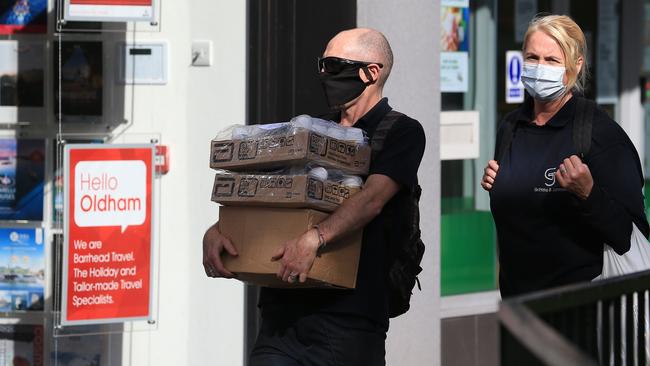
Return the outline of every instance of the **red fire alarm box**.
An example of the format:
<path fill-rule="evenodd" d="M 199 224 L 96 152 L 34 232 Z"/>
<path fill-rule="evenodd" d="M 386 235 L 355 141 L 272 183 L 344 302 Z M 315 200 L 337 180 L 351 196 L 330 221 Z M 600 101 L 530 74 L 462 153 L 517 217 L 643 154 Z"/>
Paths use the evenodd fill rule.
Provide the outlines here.
<path fill-rule="evenodd" d="M 168 146 L 164 145 L 156 145 L 155 150 L 155 173 L 162 175 L 167 174 L 169 170 L 169 153 Z"/>

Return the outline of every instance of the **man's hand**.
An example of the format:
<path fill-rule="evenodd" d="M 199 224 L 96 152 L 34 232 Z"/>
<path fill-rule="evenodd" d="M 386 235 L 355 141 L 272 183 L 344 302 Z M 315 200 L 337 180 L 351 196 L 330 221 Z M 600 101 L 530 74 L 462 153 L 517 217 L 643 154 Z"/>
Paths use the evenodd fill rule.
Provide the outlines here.
<path fill-rule="evenodd" d="M 218 229 L 218 222 L 210 227 L 205 233 L 203 239 L 203 264 L 207 277 L 219 277 L 232 278 L 235 276 L 224 267 L 221 258 L 221 254 L 225 249 L 227 253 L 233 256 L 237 256 L 238 254 L 230 239 L 221 234 Z"/>
<path fill-rule="evenodd" d="M 485 191 L 489 191 L 491 190 L 496 178 L 499 167 L 498 163 L 494 160 L 489 160 L 488 164 L 484 170 L 484 174 L 481 181 L 481 185 Z"/>
<path fill-rule="evenodd" d="M 589 196 L 592 190 L 594 182 L 588 166 L 582 162 L 578 156 L 572 155 L 561 163 L 555 174 L 560 186 L 566 189 L 580 198 L 584 200 Z"/>
<path fill-rule="evenodd" d="M 280 267 L 276 275 L 283 280 L 291 283 L 295 282 L 297 277 L 302 284 L 306 281 L 308 273 L 312 266 L 316 256 L 319 244 L 319 239 L 318 234 L 315 229 L 310 229 L 297 238 L 286 242 L 284 246 L 278 249 L 272 258 L 272 261 L 280 261 Z"/>
<path fill-rule="evenodd" d="M 399 184 L 389 177 L 381 174 L 371 174 L 367 179 L 362 190 L 343 202 L 329 217 L 319 223 L 319 228 L 325 242 L 330 243 L 346 234 L 363 227 L 380 213 L 384 206 L 400 189 Z M 310 229 L 297 238 L 289 241 L 275 253 L 272 260 L 280 261 L 280 268 L 277 274 L 283 281 L 294 282 L 299 275 L 300 282 L 305 282 L 309 271 L 313 264 L 320 241 L 318 233 L 315 229 Z"/>

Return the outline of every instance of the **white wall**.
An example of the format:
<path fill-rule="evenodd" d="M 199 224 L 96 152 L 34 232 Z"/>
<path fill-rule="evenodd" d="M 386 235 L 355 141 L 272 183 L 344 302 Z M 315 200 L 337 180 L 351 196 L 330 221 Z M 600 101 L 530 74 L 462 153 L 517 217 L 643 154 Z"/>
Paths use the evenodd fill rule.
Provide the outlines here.
<path fill-rule="evenodd" d="M 163 40 L 169 43 L 169 82 L 163 86 L 136 86 L 134 94 L 127 91 L 126 117 L 131 119 L 129 107 L 134 102 L 133 125 L 126 133 L 161 132 L 163 143 L 170 147 L 171 172 L 162 178 L 161 252 L 160 295 L 158 330 L 151 332 L 138 332 L 125 337 L 125 365 L 243 365 L 243 286 L 235 281 L 208 279 L 203 272 L 201 241 L 204 230 L 217 219 L 217 205 L 210 201 L 213 175 L 208 166 L 210 139 L 221 129 L 232 123 L 245 123 L 246 13 L 246 1 L 180 0 L 163 1 L 160 33 L 135 33 L 135 40 Z M 192 40 L 211 40 L 213 44 L 213 67 L 190 67 Z M 126 36 L 132 41 L 133 32 Z"/>
<path fill-rule="evenodd" d="M 643 166 L 645 151 L 645 111 L 641 102 L 641 88 L 639 79 L 643 64 L 644 38 L 639 26 L 644 24 L 644 2 L 640 0 L 627 0 L 620 3 L 621 9 L 620 13 L 621 31 L 620 37 L 621 43 L 619 60 L 622 64 L 620 75 L 620 89 L 618 115 L 617 119 L 634 144 L 640 157 Z"/>
<path fill-rule="evenodd" d="M 127 92 L 126 106 L 134 105 L 133 126 L 126 132 L 161 132 L 163 143 L 171 148 L 171 172 L 162 178 L 160 309 L 158 331 L 140 332 L 125 337 L 125 362 L 132 365 L 243 365 L 243 286 L 234 281 L 206 279 L 201 264 L 201 240 L 203 232 L 217 217 L 217 206 L 209 201 L 213 173 L 208 168 L 209 140 L 220 129 L 230 124 L 245 123 L 246 1 L 221 2 L 210 0 L 164 1 L 160 33 L 135 33 L 136 40 L 166 40 L 169 48 L 169 83 L 164 86 L 136 86 L 134 93 Z M 439 169 L 438 118 L 439 114 L 438 41 L 439 0 L 411 2 L 408 7 L 389 0 L 358 0 L 358 21 L 360 26 L 371 26 L 384 32 L 393 46 L 396 62 L 386 92 L 393 106 L 419 120 L 424 126 L 427 137 L 427 147 L 421 168 L 423 237 L 428 246 L 421 275 L 423 291 L 414 296 L 411 311 L 391 323 L 387 348 L 387 365 L 438 365 L 440 352 L 439 311 Z M 199 68 L 189 66 L 191 40 L 213 40 L 214 62 L 213 67 Z"/>
<path fill-rule="evenodd" d="M 439 119 L 440 105 L 439 78 L 439 0 L 429 1 L 419 0 L 404 2 L 385 0 L 358 0 L 358 26 L 375 28 L 383 32 L 391 43 L 395 61 L 393 70 L 386 86 L 385 93 L 392 107 L 420 121 L 424 127 L 427 140 L 425 155 L 419 170 L 419 177 L 423 192 L 421 203 L 421 224 L 423 240 L 427 246 L 421 276 L 422 292 L 415 291 L 412 301 L 412 308 L 408 313 L 391 321 L 387 344 L 387 365 L 440 365 L 440 323 L 439 309 L 440 275 L 440 243 L 439 239 L 440 207 Z"/>

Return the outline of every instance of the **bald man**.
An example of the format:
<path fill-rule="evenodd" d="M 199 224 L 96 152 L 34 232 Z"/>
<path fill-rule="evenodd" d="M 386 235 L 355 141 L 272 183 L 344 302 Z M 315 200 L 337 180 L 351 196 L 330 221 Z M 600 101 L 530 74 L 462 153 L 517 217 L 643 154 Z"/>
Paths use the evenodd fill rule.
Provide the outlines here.
<path fill-rule="evenodd" d="M 328 44 L 323 55 L 318 61 L 319 76 L 329 105 L 335 113 L 332 118 L 341 125 L 362 128 L 371 140 L 378 125 L 389 115 L 397 119 L 385 136 L 383 148 L 371 161 L 369 174 L 361 191 L 349 199 L 316 228 L 308 230 L 279 249 L 272 259 L 280 263 L 278 277 L 290 283 L 305 281 L 319 249 L 325 242 L 335 246 L 336 239 L 363 227 L 363 241 L 355 290 L 323 289 L 282 289 L 262 288 L 260 295 L 260 306 L 262 313 L 262 326 L 248 365 L 385 365 L 385 339 L 389 324 L 386 281 L 389 258 L 387 237 L 391 235 L 388 231 L 395 223 L 390 221 L 406 216 L 394 211 L 409 195 L 410 190 L 417 185 L 417 172 L 425 147 L 424 132 L 419 122 L 400 113 L 393 112 L 382 92 L 393 65 L 393 55 L 389 43 L 381 33 L 372 29 L 359 28 L 340 32 Z M 221 264 L 220 255 L 236 255 L 236 249 L 228 239 L 220 235 L 215 224 L 206 233 L 203 240 L 204 266 L 208 276 L 229 278 L 233 275 Z"/>

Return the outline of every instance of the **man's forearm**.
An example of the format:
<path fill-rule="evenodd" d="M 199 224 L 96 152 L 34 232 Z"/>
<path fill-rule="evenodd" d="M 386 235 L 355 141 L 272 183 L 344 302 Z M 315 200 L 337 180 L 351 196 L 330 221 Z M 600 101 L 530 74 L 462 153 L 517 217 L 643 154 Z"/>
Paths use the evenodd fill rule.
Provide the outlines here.
<path fill-rule="evenodd" d="M 367 224 L 379 214 L 388 200 L 399 190 L 399 186 L 391 179 L 385 176 L 373 175 L 367 180 L 366 184 L 362 190 L 348 199 L 335 211 L 319 225 L 319 229 L 326 242 L 333 241 L 347 234 L 363 227 Z"/>

